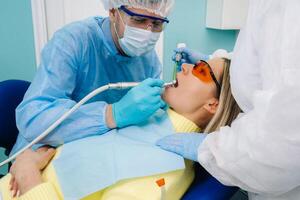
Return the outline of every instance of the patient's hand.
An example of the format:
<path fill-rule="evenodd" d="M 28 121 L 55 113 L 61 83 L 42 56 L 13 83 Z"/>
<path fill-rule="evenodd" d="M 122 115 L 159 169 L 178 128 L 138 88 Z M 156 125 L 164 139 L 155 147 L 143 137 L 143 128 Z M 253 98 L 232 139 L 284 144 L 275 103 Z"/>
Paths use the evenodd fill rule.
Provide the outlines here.
<path fill-rule="evenodd" d="M 43 182 L 42 180 L 41 171 L 44 169 L 55 154 L 55 149 L 47 147 L 43 147 L 35 151 L 29 149 L 25 151 L 19 156 L 17 157 L 10 170 L 11 175 L 12 173 L 12 178 L 10 183 L 14 198 L 19 190 L 21 195 Z"/>

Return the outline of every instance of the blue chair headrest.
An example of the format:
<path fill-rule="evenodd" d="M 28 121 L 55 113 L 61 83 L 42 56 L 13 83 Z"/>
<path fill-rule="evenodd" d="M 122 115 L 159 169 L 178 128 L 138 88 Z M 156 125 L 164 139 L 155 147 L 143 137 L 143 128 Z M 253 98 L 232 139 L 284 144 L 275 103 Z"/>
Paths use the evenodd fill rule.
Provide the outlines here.
<path fill-rule="evenodd" d="M 16 80 L 10 80 L 6 81 L 0 82 L 0 146 L 5 148 L 9 151 L 10 151 L 14 144 L 16 140 L 18 134 L 18 130 L 16 126 L 15 114 L 15 110 L 18 105 L 20 104 L 23 99 L 24 95 L 28 88 L 30 84 L 30 83 L 26 81 Z"/>

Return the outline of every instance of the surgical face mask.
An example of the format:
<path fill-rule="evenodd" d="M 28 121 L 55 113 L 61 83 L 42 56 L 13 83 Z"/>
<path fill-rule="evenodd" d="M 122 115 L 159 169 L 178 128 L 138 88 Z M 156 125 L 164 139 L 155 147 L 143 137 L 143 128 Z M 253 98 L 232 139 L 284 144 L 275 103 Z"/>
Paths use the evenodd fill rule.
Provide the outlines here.
<path fill-rule="evenodd" d="M 149 52 L 154 49 L 156 44 L 159 39 L 160 35 L 160 33 L 156 33 L 151 31 L 133 27 L 126 25 L 122 19 L 120 15 L 122 21 L 125 26 L 125 30 L 123 36 L 123 38 L 120 38 L 116 29 L 116 24 L 114 23 L 115 32 L 116 32 L 118 39 L 120 45 L 125 54 L 131 57 L 135 57 L 140 56 Z"/>
<path fill-rule="evenodd" d="M 137 28 L 126 25 L 124 34 L 123 38 L 119 39 L 119 43 L 123 51 L 129 56 L 133 57 L 140 56 L 149 52 L 154 49 L 156 44 L 159 39 L 160 35 L 160 33 L 154 33 L 150 31 Z"/>

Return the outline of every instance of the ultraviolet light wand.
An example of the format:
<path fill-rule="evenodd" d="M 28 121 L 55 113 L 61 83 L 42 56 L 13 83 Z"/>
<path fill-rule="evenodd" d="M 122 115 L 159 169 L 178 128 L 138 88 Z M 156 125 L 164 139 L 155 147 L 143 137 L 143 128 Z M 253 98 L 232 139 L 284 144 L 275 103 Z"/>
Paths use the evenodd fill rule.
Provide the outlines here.
<path fill-rule="evenodd" d="M 107 90 L 119 89 L 119 90 L 132 88 L 140 84 L 139 82 L 121 82 L 119 83 L 111 83 L 107 85 L 98 88 L 93 91 L 86 96 L 69 110 L 66 112 L 57 120 L 50 126 L 40 135 L 27 145 L 13 155 L 7 159 L 0 163 L 0 167 L 12 161 L 13 160 L 27 149 L 32 147 L 32 146 L 40 141 L 48 135 L 66 119 L 80 107 L 92 98 L 97 95 Z M 176 86 L 177 82 L 176 80 L 171 82 L 163 84 L 163 88 L 168 87 Z"/>

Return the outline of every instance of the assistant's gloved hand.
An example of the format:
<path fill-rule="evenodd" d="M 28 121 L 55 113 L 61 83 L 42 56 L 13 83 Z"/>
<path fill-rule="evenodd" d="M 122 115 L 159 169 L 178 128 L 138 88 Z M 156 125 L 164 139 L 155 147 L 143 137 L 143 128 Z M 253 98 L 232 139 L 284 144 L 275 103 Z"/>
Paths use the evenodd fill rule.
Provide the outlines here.
<path fill-rule="evenodd" d="M 202 143 L 206 137 L 207 135 L 208 134 L 196 133 L 175 133 L 177 134 L 170 135 L 163 138 L 157 141 L 156 145 L 160 147 L 165 150 L 173 152 L 182 156 L 185 158 L 198 162 L 198 148 Z"/>
<path fill-rule="evenodd" d="M 209 55 L 206 55 L 199 52 L 185 47 L 186 48 L 178 48 L 173 51 L 175 52 L 172 58 L 173 61 L 176 61 L 176 55 L 177 53 L 181 53 L 182 54 L 182 58 L 179 62 L 180 65 L 184 64 L 182 63 L 196 64 L 197 62 L 201 60 L 205 60 L 205 61 L 209 59 Z"/>
<path fill-rule="evenodd" d="M 166 107 L 166 103 L 161 99 L 161 95 L 163 87 L 164 82 L 159 79 L 147 79 L 137 86 L 133 88 L 118 102 L 113 104 L 112 107 L 113 117 L 115 121 L 117 127 L 120 128 L 130 125 L 137 124 L 146 120 L 160 108 Z"/>

